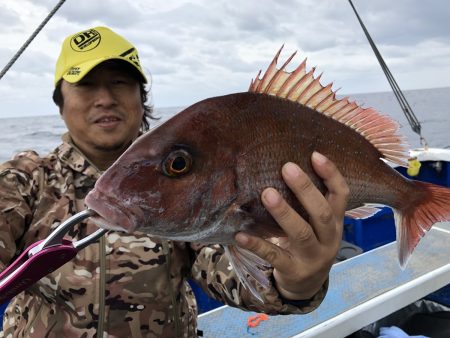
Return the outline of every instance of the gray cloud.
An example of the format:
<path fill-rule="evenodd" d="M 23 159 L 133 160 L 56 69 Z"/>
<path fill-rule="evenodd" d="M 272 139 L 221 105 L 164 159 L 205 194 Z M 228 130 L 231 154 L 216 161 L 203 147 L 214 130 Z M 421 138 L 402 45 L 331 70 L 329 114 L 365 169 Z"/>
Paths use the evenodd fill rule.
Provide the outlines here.
<path fill-rule="evenodd" d="M 298 64 L 307 55 L 309 66 L 317 66 L 317 74 L 323 71 L 323 82 L 333 82 L 346 93 L 389 90 L 387 82 L 347 1 L 325 0 L 248 0 L 244 1 L 170 0 L 108 0 L 102 1 L 79 0 L 66 2 L 13 68 L 3 80 L 1 94 L 17 97 L 17 88 L 26 88 L 31 96 L 38 94 L 40 103 L 52 88 L 52 84 L 43 85 L 44 81 L 51 80 L 61 41 L 69 34 L 95 25 L 108 25 L 134 43 L 138 48 L 144 66 L 153 78 L 153 96 L 158 106 L 177 106 L 190 104 L 201 98 L 245 90 L 259 69 L 265 69 L 280 46 L 285 43 L 282 59 L 295 50 L 300 50 L 293 63 Z M 450 86 L 450 45 L 448 16 L 450 5 L 447 1 L 431 0 L 426 2 L 418 0 L 380 0 L 374 1 L 352 0 L 397 80 L 404 89 L 444 86 Z M 0 50 L 0 62 L 4 64 L 57 2 L 53 0 L 42 0 L 38 2 L 23 0 L 20 6 L 15 2 L 0 2 L 0 37 L 3 44 Z M 46 109 L 54 109 L 49 95 Z"/>
<path fill-rule="evenodd" d="M 58 12 L 58 16 L 65 19 L 70 22 L 76 23 L 83 26 L 90 25 L 94 22 L 101 22 L 106 25 L 125 26 L 130 25 L 139 20 L 142 14 L 138 7 L 134 3 L 133 1 L 113 0 L 103 1 L 81 0 L 69 1 L 65 2 Z M 54 1 L 52 2 L 46 1 L 46 8 L 51 9 L 54 5 Z"/>

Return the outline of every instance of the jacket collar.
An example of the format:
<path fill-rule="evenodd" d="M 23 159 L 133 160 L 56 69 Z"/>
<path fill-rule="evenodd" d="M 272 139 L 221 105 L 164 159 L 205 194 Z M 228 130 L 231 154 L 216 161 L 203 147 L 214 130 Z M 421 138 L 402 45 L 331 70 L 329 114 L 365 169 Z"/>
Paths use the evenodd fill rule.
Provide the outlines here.
<path fill-rule="evenodd" d="M 65 164 L 75 171 L 96 179 L 98 179 L 102 172 L 86 158 L 86 157 L 74 144 L 68 132 L 62 135 L 62 139 L 63 143 L 56 149 L 56 153 L 61 162 Z"/>

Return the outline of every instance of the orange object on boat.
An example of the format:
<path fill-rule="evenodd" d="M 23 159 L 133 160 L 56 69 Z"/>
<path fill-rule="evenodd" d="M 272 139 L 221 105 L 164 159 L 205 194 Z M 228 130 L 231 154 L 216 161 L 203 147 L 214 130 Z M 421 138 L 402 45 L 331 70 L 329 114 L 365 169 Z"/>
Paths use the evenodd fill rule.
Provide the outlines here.
<path fill-rule="evenodd" d="M 248 318 L 247 322 L 247 326 L 253 328 L 259 325 L 261 321 L 270 319 L 269 318 L 269 316 L 261 313 L 262 314 L 257 314 Z"/>

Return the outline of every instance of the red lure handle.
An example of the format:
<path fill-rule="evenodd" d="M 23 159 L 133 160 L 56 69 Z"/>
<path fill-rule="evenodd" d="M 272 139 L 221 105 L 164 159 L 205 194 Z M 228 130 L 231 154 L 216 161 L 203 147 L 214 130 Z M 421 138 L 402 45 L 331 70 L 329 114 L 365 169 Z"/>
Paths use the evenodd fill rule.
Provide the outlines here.
<path fill-rule="evenodd" d="M 69 240 L 63 239 L 61 244 L 45 248 L 41 250 L 29 257 L 29 251 L 34 247 L 40 244 L 43 240 L 36 242 L 29 247 L 10 265 L 6 269 L 0 273 L 0 304 L 9 300 L 32 285 L 43 277 L 59 268 L 74 257 L 78 251 Z"/>

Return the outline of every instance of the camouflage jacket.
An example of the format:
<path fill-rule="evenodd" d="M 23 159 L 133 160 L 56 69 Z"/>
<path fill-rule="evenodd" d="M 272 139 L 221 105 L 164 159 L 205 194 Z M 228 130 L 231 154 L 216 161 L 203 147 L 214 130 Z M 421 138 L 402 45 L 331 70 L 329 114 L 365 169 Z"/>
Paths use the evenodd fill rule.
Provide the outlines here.
<path fill-rule="evenodd" d="M 320 304 L 326 292 L 326 285 L 307 306 L 299 307 L 283 303 L 274 287 L 262 291 L 264 303 L 257 301 L 243 288 L 233 273 L 221 247 L 162 241 L 140 233 L 128 234 L 110 231 L 98 241 L 81 250 L 75 258 L 11 300 L 5 313 L 3 323 L 3 337 L 196 337 L 196 301 L 186 279 L 193 279 L 212 296 L 230 305 L 244 309 L 273 314 L 308 313 Z M 86 160 L 65 135 L 62 144 L 46 157 L 40 157 L 34 152 L 24 152 L 0 166 L 0 270 L 10 263 L 24 248 L 45 237 L 63 221 L 70 216 L 85 209 L 84 198 L 91 189 L 101 172 Z M 78 241 L 98 228 L 87 219 L 69 232 L 68 237 Z"/>

